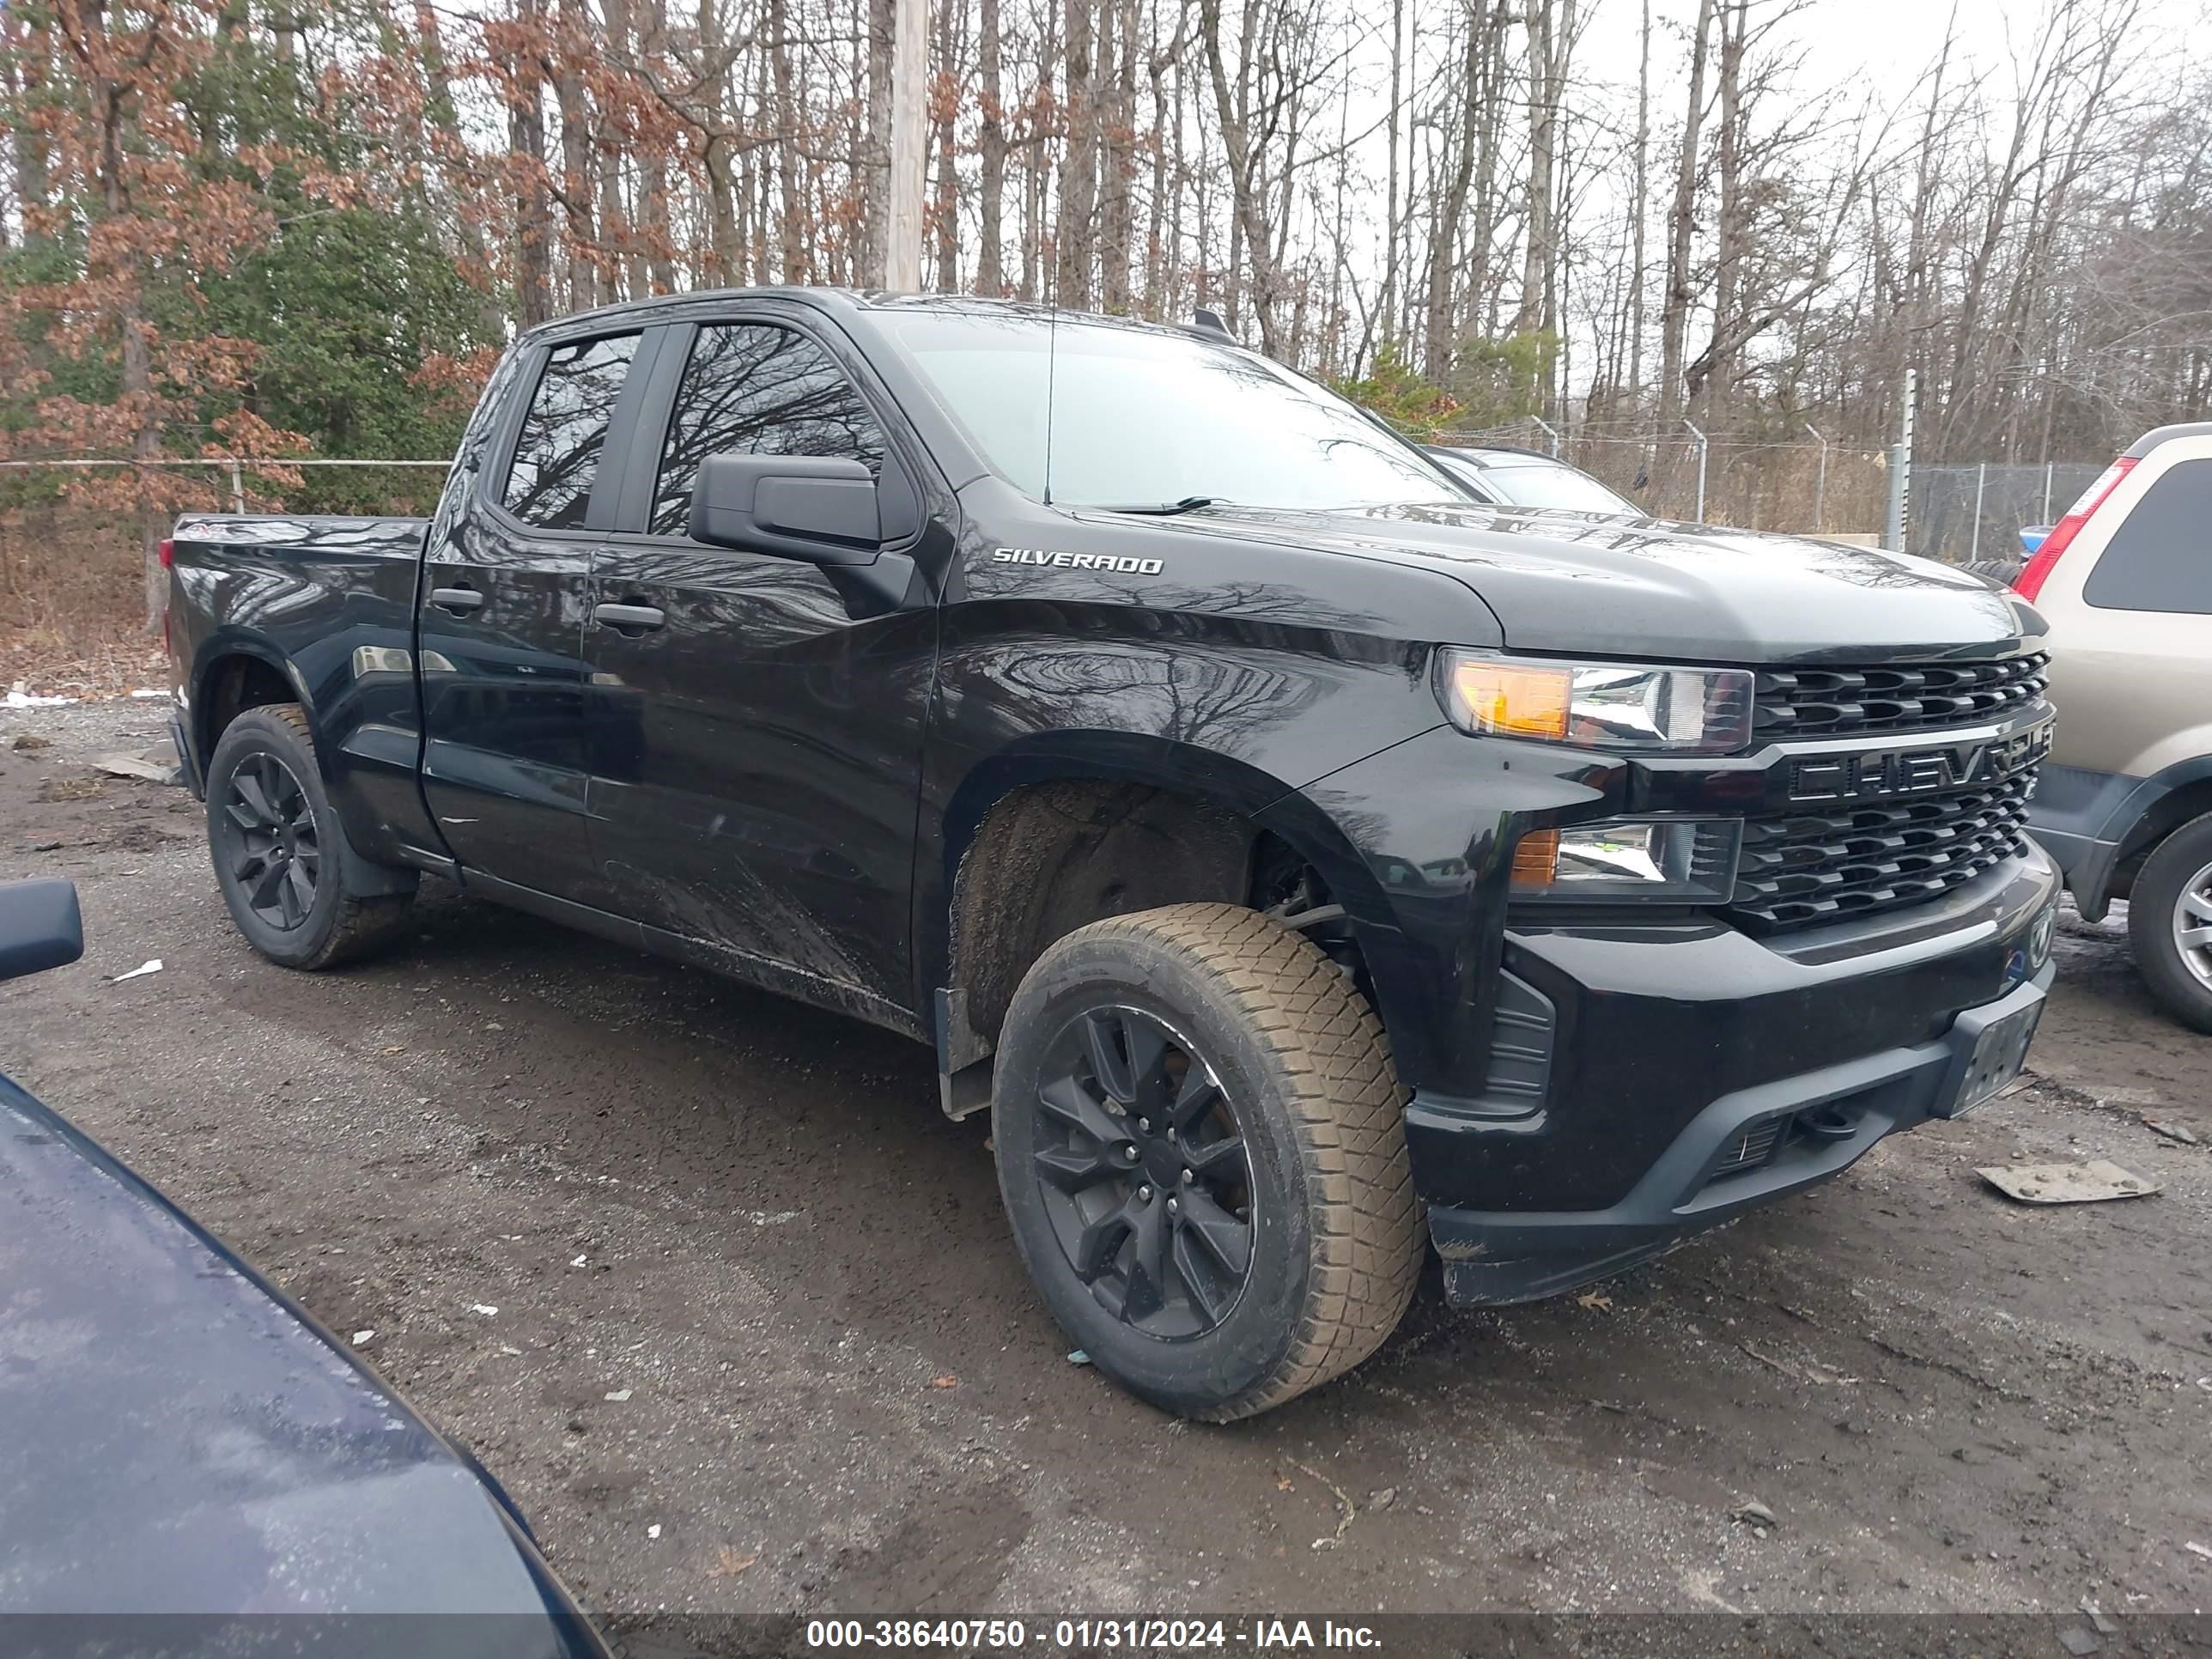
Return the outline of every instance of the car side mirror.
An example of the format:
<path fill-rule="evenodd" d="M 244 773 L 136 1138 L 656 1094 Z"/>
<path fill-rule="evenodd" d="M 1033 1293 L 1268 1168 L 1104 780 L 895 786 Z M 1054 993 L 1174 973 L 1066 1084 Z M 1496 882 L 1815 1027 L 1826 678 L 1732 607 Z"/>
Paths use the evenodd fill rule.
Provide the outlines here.
<path fill-rule="evenodd" d="M 75 962 L 82 955 L 83 939 L 78 897 L 73 883 L 64 879 L 45 878 L 0 883 L 0 980 L 13 979 Z"/>
<path fill-rule="evenodd" d="M 884 538 L 878 479 L 864 463 L 853 459 L 727 454 L 707 458 L 700 465 L 691 497 L 689 533 L 694 540 L 733 549 L 774 555 L 826 565 L 866 565 L 876 562 Z"/>

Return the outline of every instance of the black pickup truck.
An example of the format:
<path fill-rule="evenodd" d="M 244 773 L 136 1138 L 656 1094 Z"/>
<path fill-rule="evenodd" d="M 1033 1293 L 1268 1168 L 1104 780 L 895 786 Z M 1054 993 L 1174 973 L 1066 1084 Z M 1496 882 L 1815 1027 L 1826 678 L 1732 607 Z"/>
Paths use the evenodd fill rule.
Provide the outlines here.
<path fill-rule="evenodd" d="M 1394 1328 L 1432 1239 L 1453 1304 L 1507 1304 L 1570 1290 L 1847 1166 L 1887 1133 L 1976 1105 L 2018 1070 L 2048 984 L 2056 872 L 2021 829 L 2050 724 L 2035 611 L 1978 579 L 1899 556 L 1706 527 L 1482 506 L 1371 418 L 1220 335 L 993 302 L 768 289 L 684 296 L 597 311 L 524 335 L 488 386 L 430 520 L 191 517 L 175 528 L 168 622 L 179 746 L 205 799 L 216 875 L 237 927 L 274 962 L 313 969 L 357 957 L 397 929 L 422 875 L 898 1030 L 936 1048 L 945 1111 L 989 1109 L 1013 1237 L 1052 1313 L 1109 1376 L 1170 1411 L 1220 1420 L 1258 1412 L 1350 1369 Z"/>

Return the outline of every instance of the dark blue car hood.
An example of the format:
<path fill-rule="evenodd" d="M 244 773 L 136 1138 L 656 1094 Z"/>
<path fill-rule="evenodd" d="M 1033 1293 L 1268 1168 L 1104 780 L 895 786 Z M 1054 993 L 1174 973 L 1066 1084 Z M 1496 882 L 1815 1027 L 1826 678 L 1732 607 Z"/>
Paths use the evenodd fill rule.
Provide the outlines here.
<path fill-rule="evenodd" d="M 122 1164 L 21 1089 L 0 1079 L 0 1612 L 64 1613 L 478 1613 L 507 1617 L 467 1622 L 513 1655 L 599 1655 L 604 1651 L 549 1572 L 504 1493 L 337 1343 L 224 1246 Z"/>

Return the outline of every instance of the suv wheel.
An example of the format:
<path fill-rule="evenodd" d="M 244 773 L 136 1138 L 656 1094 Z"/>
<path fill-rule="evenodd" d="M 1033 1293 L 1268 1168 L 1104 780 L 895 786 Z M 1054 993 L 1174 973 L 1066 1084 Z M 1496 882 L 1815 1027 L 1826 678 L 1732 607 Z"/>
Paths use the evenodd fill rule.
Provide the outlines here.
<path fill-rule="evenodd" d="M 2200 1031 L 2212 1033 L 2212 814 L 2206 814 L 2174 830 L 2148 855 L 2133 884 L 2129 904 L 2130 937 L 2137 963 L 2154 994 L 2176 1018 Z"/>
<path fill-rule="evenodd" d="M 210 759 L 206 799 L 210 849 L 220 889 L 236 927 L 271 962 L 296 969 L 321 969 L 356 959 L 382 945 L 403 924 L 413 892 L 357 894 L 363 874 L 325 790 L 306 714 L 296 704 L 271 704 L 246 708 L 225 729 Z"/>
<path fill-rule="evenodd" d="M 1423 1255 L 1402 1127 L 1401 1093 L 1380 1023 L 1341 970 L 1310 941 L 1250 910 L 1225 904 L 1182 904 L 1095 923 L 1054 943 L 1024 978 L 1008 1012 L 994 1073 L 994 1132 L 1000 1185 L 1021 1255 L 1054 1316 L 1102 1371 L 1150 1402 L 1184 1416 L 1222 1422 L 1265 1410 L 1350 1370 L 1380 1346 L 1404 1314 Z"/>

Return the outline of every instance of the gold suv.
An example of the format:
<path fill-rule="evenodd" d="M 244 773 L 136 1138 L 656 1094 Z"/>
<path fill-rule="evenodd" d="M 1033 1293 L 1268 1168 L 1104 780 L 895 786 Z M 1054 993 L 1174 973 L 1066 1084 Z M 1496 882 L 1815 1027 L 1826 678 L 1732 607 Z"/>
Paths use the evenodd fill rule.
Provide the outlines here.
<path fill-rule="evenodd" d="M 2178 1019 L 2212 1033 L 2212 422 L 2154 428 L 2122 455 L 2071 507 L 2012 583 L 2049 621 L 2050 695 L 2058 711 L 2056 741 L 2031 805 L 2030 829 L 2062 867 L 2081 913 L 2100 921 L 2114 898 L 2125 898 L 2136 963 L 2155 995 Z"/>

